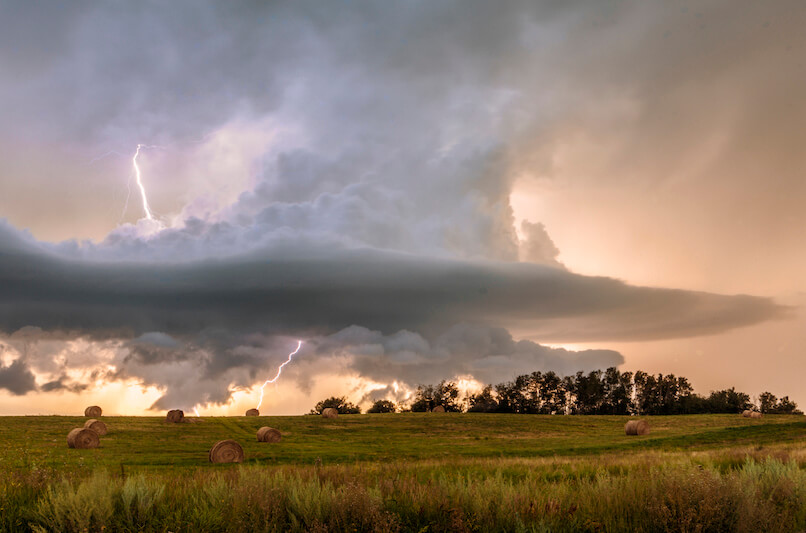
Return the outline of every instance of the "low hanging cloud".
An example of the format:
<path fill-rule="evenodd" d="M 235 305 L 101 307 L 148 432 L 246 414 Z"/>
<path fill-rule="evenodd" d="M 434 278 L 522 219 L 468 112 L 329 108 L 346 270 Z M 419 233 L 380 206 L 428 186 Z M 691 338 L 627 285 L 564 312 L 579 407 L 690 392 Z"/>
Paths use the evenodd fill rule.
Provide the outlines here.
<path fill-rule="evenodd" d="M 86 384 L 68 373 L 77 371 L 88 382 L 132 381 L 164 391 L 153 408 L 227 403 L 234 391 L 249 389 L 284 359 L 296 337 L 307 342 L 287 375 L 303 388 L 335 366 L 318 362 L 337 359 L 336 373 L 357 375 L 381 383 L 415 384 L 458 375 L 470 375 L 481 381 L 496 382 L 527 371 L 553 370 L 565 373 L 620 365 L 624 357 L 610 350 L 567 351 L 513 338 L 507 327 L 553 342 L 662 339 L 715 333 L 783 316 L 787 310 L 765 298 L 632 286 L 611 278 L 584 276 L 543 264 L 429 257 L 369 248 L 316 247 L 280 240 L 265 248 L 218 259 L 119 261 L 78 258 L 36 241 L 6 224 L 0 224 L 0 326 L 20 357 L 0 371 L 1 386 L 18 395 L 37 389 L 31 369 L 52 377 L 38 388 L 42 391 L 85 391 Z M 76 339 L 88 344 L 82 348 L 64 348 Z"/>
<path fill-rule="evenodd" d="M 26 363 L 20 359 L 16 359 L 7 366 L 0 366 L 0 389 L 5 389 L 15 395 L 23 395 L 31 391 L 36 389 L 35 377 Z"/>
<path fill-rule="evenodd" d="M 769 299 L 749 296 L 728 296 L 681 290 L 635 287 L 610 278 L 583 276 L 545 265 L 432 258 L 380 250 L 313 249 L 286 244 L 240 256 L 185 262 L 106 262 L 67 259 L 45 252 L 5 252 L 0 267 L 0 327 L 8 333 L 27 326 L 83 332 L 100 337 L 126 333 L 132 337 L 154 331 L 188 336 L 212 327 L 245 334 L 254 332 L 297 335 L 331 334 L 353 324 L 388 333 L 404 329 L 430 334 L 463 322 L 518 328 L 550 341 L 645 340 L 711 334 L 781 316 L 784 310 Z"/>
<path fill-rule="evenodd" d="M 456 324 L 430 341 L 415 333 L 404 329 L 388 336 L 362 327 L 352 326 L 330 336 L 312 341 L 314 356 L 346 355 L 348 361 L 347 368 L 382 383 L 426 383 L 448 377 L 469 375 L 480 381 L 493 383 L 508 379 L 517 374 L 551 370 L 563 374 L 616 366 L 624 362 L 622 355 L 613 350 L 592 350 L 574 351 L 544 346 L 528 340 L 516 341 L 506 329 L 465 324 Z"/>

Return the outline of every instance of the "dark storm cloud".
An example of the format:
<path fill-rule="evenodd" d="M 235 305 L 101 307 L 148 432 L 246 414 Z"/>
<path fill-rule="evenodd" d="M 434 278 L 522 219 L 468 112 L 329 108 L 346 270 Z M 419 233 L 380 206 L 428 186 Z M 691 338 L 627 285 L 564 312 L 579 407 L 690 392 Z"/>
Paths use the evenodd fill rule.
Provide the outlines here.
<path fill-rule="evenodd" d="M 104 335 L 128 330 L 132 336 L 155 331 L 188 335 L 210 327 L 240 332 L 332 333 L 354 324 L 385 332 L 407 329 L 426 332 L 443 329 L 463 321 L 531 330 L 549 340 L 644 340 L 714 333 L 778 317 L 783 310 L 767 299 L 748 296 L 727 296 L 678 290 L 632 287 L 614 279 L 576 275 L 564 270 L 535 264 L 435 259 L 376 250 L 298 250 L 287 246 L 236 257 L 167 263 L 104 262 L 66 259 L 47 252 L 0 251 L 0 326 L 9 333 L 25 326 L 82 331 Z"/>
<path fill-rule="evenodd" d="M 550 370 L 563 374 L 618 366 L 624 362 L 622 355 L 612 350 L 596 350 L 572 351 L 544 346 L 527 340 L 516 341 L 506 329 L 466 324 L 457 324 L 436 336 L 430 341 L 416 333 L 404 330 L 388 335 L 362 327 L 352 326 L 330 336 L 310 341 L 314 348 L 303 353 L 306 362 L 322 357 L 345 354 L 349 356 L 348 368 L 381 383 L 399 382 L 413 384 L 424 383 L 452 376 L 472 376 L 479 381 L 493 383 L 508 379 L 517 374 Z"/>
<path fill-rule="evenodd" d="M 437 106 L 447 103 L 441 73 L 460 53 L 476 56 L 475 62 L 454 66 L 460 86 L 471 86 L 509 69 L 498 59 L 524 50 L 516 29 L 524 20 L 551 17 L 554 8 L 512 4 L 519 9 L 499 9 L 486 3 L 437 5 L 421 3 L 381 5 L 369 2 L 346 6 L 317 2 L 285 2 L 234 4 L 203 2 L 98 4 L 72 3 L 54 7 L 16 1 L 3 4 L 0 20 L 0 63 L 21 76 L 4 84 L 0 93 L 10 96 L 27 95 L 5 110 L 24 127 L 22 134 L 88 141 L 125 140 L 130 144 L 144 138 L 161 143 L 184 139 L 195 139 L 237 116 L 263 116 L 301 95 L 327 95 L 325 99 L 305 102 L 319 122 L 333 111 L 330 106 L 337 102 L 347 114 L 360 113 L 361 120 L 344 126 L 349 131 L 365 130 L 397 116 L 399 128 L 375 132 L 380 137 L 395 137 L 423 118 L 421 110 L 408 121 L 398 113 L 400 103 L 434 107 L 419 97 L 431 93 Z M 363 80 L 387 91 L 377 96 L 357 85 Z M 457 7 L 467 16 L 455 17 Z"/>
<path fill-rule="evenodd" d="M 23 395 L 36 389 L 35 377 L 28 366 L 24 361 L 17 359 L 12 362 L 7 366 L 0 365 L 0 387 L 7 390 L 15 395 Z"/>
<path fill-rule="evenodd" d="M 367 248 L 347 248 L 328 241 L 282 238 L 274 234 L 240 254 L 224 253 L 217 259 L 213 251 L 226 249 L 255 228 L 199 224 L 180 230 L 166 230 L 149 238 L 130 236 L 85 249 L 66 243 L 56 246 L 38 242 L 5 223 L 0 223 L 0 330 L 11 334 L 8 342 L 39 370 L 54 376 L 40 389 L 77 391 L 84 385 L 66 379 L 65 370 L 91 370 L 94 348 L 107 354 L 102 362 L 111 370 L 93 371 L 93 382 L 134 380 L 166 391 L 152 407 L 159 409 L 226 403 L 237 388 L 247 388 L 277 369 L 299 338 L 307 341 L 288 375 L 304 388 L 333 365 L 321 363 L 339 357 L 338 373 L 353 373 L 375 381 L 414 384 L 457 375 L 471 375 L 482 381 L 497 382 L 526 371 L 553 370 L 567 373 L 619 365 L 624 361 L 619 353 L 607 350 L 571 351 L 547 347 L 528 340 L 515 341 L 505 327 L 551 341 L 638 340 L 710 334 L 779 317 L 786 311 L 768 299 L 631 286 L 610 278 L 588 277 L 540 264 L 428 257 Z M 35 388 L 29 369 L 16 362 L 12 373 L 19 391 Z M 544 231 L 533 228 L 545 259 L 554 256 Z M 85 349 L 60 349 L 72 338 L 96 342 Z"/>
<path fill-rule="evenodd" d="M 25 86 L 31 96 L 8 110 L 22 123 L 33 117 L 40 118 L 20 132 L 63 140 L 66 134 L 88 141 L 114 137 L 167 141 L 190 137 L 197 138 L 240 112 L 264 113 L 278 103 L 281 91 L 272 70 L 260 67 L 267 61 L 278 66 L 305 52 L 294 45 L 302 40 L 290 38 L 302 25 L 286 26 L 262 8 L 248 18 L 225 6 L 178 4 L 164 9 L 154 3 L 106 5 L 69 2 L 58 7 L 22 2 L 3 3 L 0 27 L 0 62 L 22 75 L 16 82 L 3 84 L 7 92 Z M 256 42 L 263 32 L 272 36 L 270 42 Z"/>
<path fill-rule="evenodd" d="M 65 391 L 75 393 L 79 393 L 85 391 L 91 387 L 87 384 L 73 382 L 68 376 L 60 376 L 59 378 L 42 384 L 39 388 L 40 391 L 44 392 Z"/>

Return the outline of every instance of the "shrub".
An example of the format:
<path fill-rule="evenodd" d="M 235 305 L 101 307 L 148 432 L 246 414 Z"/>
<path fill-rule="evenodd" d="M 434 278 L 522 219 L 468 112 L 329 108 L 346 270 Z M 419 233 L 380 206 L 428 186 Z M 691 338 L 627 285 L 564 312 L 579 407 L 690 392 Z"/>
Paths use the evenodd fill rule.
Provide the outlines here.
<path fill-rule="evenodd" d="M 340 414 L 360 414 L 361 411 L 359 407 L 346 400 L 346 397 L 342 396 L 343 397 L 331 397 L 317 403 L 315 407 L 311 410 L 310 414 L 320 415 L 325 408 L 336 408 Z"/>
<path fill-rule="evenodd" d="M 376 400 L 373 404 L 367 411 L 367 413 L 393 413 L 397 411 L 396 403 L 388 400 Z"/>

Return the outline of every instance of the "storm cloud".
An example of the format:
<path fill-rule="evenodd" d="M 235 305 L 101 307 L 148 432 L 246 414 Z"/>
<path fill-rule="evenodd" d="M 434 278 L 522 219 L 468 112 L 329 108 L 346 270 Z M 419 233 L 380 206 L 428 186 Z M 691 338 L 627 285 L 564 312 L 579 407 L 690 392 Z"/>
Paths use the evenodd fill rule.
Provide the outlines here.
<path fill-rule="evenodd" d="M 67 377 L 71 369 L 92 382 L 136 381 L 165 391 L 152 408 L 227 403 L 235 390 L 248 389 L 289 351 L 289 337 L 307 341 L 289 375 L 305 388 L 330 365 L 318 366 L 317 361 L 337 358 L 339 373 L 350 373 L 383 383 L 393 380 L 410 385 L 441 377 L 464 375 L 487 381 L 505 380 L 515 373 L 542 370 L 569 372 L 620 365 L 624 357 L 610 350 L 567 351 L 513 338 L 507 328 L 549 342 L 661 339 L 711 334 L 784 316 L 786 309 L 765 298 L 630 286 L 612 278 L 583 276 L 546 264 L 430 257 L 386 250 L 309 243 L 276 238 L 240 255 L 204 256 L 170 261 L 161 256 L 172 241 L 176 257 L 184 242 L 202 240 L 209 227 L 173 239 L 185 230 L 165 230 L 150 238 L 136 238 L 142 259 L 134 262 L 126 252 L 113 262 L 108 255 L 119 243 L 95 245 L 86 249 L 43 243 L 0 222 L 0 329 L 36 369 L 54 377 L 40 386 L 40 391 L 84 391 L 80 377 Z M 17 361 L 3 371 L 5 387 L 20 394 L 36 388 L 30 369 Z M 68 355 L 59 347 L 75 338 L 90 344 Z M 96 361 L 103 370 L 94 369 L 92 351 L 108 354 Z"/>
<path fill-rule="evenodd" d="M 129 330 L 133 336 L 155 331 L 187 335 L 208 328 L 222 328 L 247 333 L 330 334 L 354 324 L 389 333 L 399 330 L 438 331 L 460 322 L 521 328 L 550 341 L 639 340 L 709 334 L 778 317 L 784 310 L 768 299 L 748 296 L 727 296 L 676 290 L 634 287 L 613 279 L 578 275 L 562 269 L 537 264 L 431 258 L 371 249 L 296 249 L 288 245 L 240 256 L 182 262 L 105 262 L 67 259 L 45 252 L 4 252 L 0 266 L 0 326 L 9 333 L 26 326 L 104 334 Z"/>
<path fill-rule="evenodd" d="M 3 388 L 15 395 L 23 395 L 36 389 L 35 377 L 28 366 L 24 361 L 17 359 L 12 362 L 7 366 L 0 365 L 0 388 Z"/>
<path fill-rule="evenodd" d="M 318 361 L 334 357 L 342 371 L 385 383 L 396 378 L 411 384 L 465 373 L 490 382 L 531 370 L 571 371 L 620 365 L 622 354 L 608 350 L 568 351 L 537 343 L 641 341 L 711 335 L 789 315 L 770 298 L 632 285 L 615 278 L 580 275 L 569 269 L 552 231 L 583 226 L 590 211 L 609 208 L 617 216 L 652 199 L 657 204 L 730 196 L 737 207 L 762 198 L 763 212 L 693 206 L 693 219 L 759 220 L 804 200 L 802 163 L 778 152 L 799 136 L 803 121 L 786 121 L 778 132 L 756 104 L 775 100 L 777 113 L 798 118 L 796 102 L 806 70 L 793 64 L 803 44 L 798 19 L 717 2 L 697 9 L 639 2 L 428 2 L 335 4 L 303 1 L 245 5 L 204 2 L 101 4 L 74 2 L 55 10 L 24 1 L 0 5 L 0 68 L 13 74 L 0 82 L 0 111 L 9 127 L 0 128 L 0 217 L 0 289 L 0 328 L 13 356 L 0 369 L 0 385 L 17 395 L 36 389 L 35 371 L 42 391 L 81 390 L 84 382 L 133 380 L 162 390 L 156 407 L 227 402 L 234 389 L 254 386 L 260 373 L 281 361 L 296 337 L 307 341 L 292 377 L 305 387 Z M 592 192 L 585 209 L 563 209 L 564 225 L 546 225 L 539 209 L 516 221 L 511 200 L 517 182 L 580 184 Z M 140 158 L 150 202 L 160 220 L 144 220 L 130 180 L 132 151 L 140 142 L 149 145 Z M 767 161 L 792 194 L 776 195 L 750 170 Z M 672 219 L 659 227 L 683 234 L 681 250 L 700 241 L 701 229 Z M 764 154 L 747 148 L 760 130 L 777 139 Z M 741 66 L 769 64 L 783 67 L 766 79 Z M 612 184 L 630 193 L 612 200 L 602 193 Z M 736 231 L 736 250 L 758 232 Z M 651 231 L 636 224 L 607 238 Z M 705 131 L 703 143 L 690 143 L 692 129 Z M 800 207 L 785 224 L 802 222 Z"/>

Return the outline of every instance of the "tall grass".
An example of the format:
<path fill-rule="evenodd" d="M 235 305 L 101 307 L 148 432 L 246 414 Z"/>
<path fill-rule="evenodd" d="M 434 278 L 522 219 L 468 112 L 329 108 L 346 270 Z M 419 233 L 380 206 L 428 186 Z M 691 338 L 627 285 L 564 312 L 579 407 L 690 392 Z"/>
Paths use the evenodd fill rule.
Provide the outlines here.
<path fill-rule="evenodd" d="M 0 477 L 0 531 L 73 532 L 114 531 L 378 531 L 648 531 L 698 532 L 747 531 L 798 531 L 806 529 L 806 475 L 802 448 L 775 448 L 767 450 L 748 449 L 719 452 L 650 452 L 625 456 L 612 455 L 593 458 L 466 459 L 325 466 L 235 467 L 192 471 L 182 475 L 167 473 L 126 475 L 102 470 L 65 477 L 55 472 L 24 477 L 7 473 Z"/>

